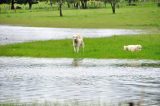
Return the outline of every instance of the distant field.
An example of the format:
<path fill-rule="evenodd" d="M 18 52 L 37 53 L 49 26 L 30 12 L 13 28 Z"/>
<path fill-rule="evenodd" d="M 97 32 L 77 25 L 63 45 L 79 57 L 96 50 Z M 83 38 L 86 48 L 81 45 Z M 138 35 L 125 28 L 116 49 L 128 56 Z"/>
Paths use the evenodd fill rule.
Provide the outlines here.
<path fill-rule="evenodd" d="M 24 43 L 17 44 L 3 45 L 0 46 L 0 56 L 18 56 L 41 57 L 45 57 L 62 58 L 66 57 L 67 58 L 111 58 L 136 59 L 153 59 L 160 60 L 160 35 L 138 35 L 136 36 L 117 36 L 101 38 L 86 38 L 84 39 L 85 43 L 85 51 L 83 52 L 78 53 L 78 54 L 73 52 L 72 43 L 71 39 L 61 40 L 39 41 Z M 125 51 L 123 50 L 123 46 L 130 44 L 141 44 L 143 47 L 142 51 L 138 52 L 131 52 Z"/>
<path fill-rule="evenodd" d="M 64 7 L 63 12 L 64 17 L 59 17 L 59 12 L 55 6 L 54 9 L 49 9 L 49 7 L 46 7 L 46 10 L 33 8 L 33 10 L 27 10 L 29 9 L 13 11 L 9 10 L 4 12 L 3 8 L 1 9 L 0 18 L 0 24 L 4 24 L 19 25 L 28 26 L 49 27 L 60 27 L 81 28 L 123 28 L 150 29 L 160 29 L 160 8 L 156 6 L 156 4 L 149 5 L 145 6 L 141 5 L 135 6 L 128 7 L 130 6 L 122 6 L 118 9 L 116 9 L 116 14 L 112 14 L 112 11 L 109 4 L 108 4 L 106 8 L 94 9 L 66 9 L 66 7 Z M 36 4 L 32 6 L 35 8 Z"/>

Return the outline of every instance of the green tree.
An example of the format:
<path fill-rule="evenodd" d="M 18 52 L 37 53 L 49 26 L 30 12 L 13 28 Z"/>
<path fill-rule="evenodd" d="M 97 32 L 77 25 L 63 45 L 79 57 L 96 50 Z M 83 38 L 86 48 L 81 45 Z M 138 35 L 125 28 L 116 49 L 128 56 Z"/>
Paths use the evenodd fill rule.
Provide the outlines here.
<path fill-rule="evenodd" d="M 111 5 L 112 10 L 113 14 L 115 14 L 116 4 L 120 1 L 118 0 L 108 0 L 108 1 Z"/>
<path fill-rule="evenodd" d="M 15 1 L 13 0 L 11 0 L 11 9 L 15 9 L 14 5 L 15 3 Z"/>
<path fill-rule="evenodd" d="M 62 18 L 63 14 L 62 11 L 63 0 L 58 0 L 57 3 L 58 1 L 60 15 Z"/>
<path fill-rule="evenodd" d="M 38 3 L 37 0 L 1 0 L 3 1 L 0 0 L 0 4 L 4 3 L 9 4 L 11 4 L 11 9 L 15 9 L 14 3 L 15 5 L 15 3 L 20 4 L 27 4 L 28 2 L 29 6 L 29 10 L 30 9 L 32 8 L 32 4 L 37 4 Z"/>
<path fill-rule="evenodd" d="M 79 8 L 80 6 L 80 0 L 66 0 L 68 7 L 68 8 L 72 7 L 69 5 L 73 4 L 74 8 Z"/>
<path fill-rule="evenodd" d="M 27 2 L 24 2 L 29 4 L 29 9 L 32 9 L 32 4 L 37 4 L 39 2 L 36 0 L 23 0 Z"/>
<path fill-rule="evenodd" d="M 28 2 L 29 8 L 30 9 L 32 9 L 32 5 L 35 4 L 37 4 L 39 2 L 36 0 L 16 0 L 16 3 L 19 4 L 27 4 Z"/>
<path fill-rule="evenodd" d="M 86 9 L 87 7 L 87 0 L 79 0 L 81 1 L 82 9 Z"/>
<path fill-rule="evenodd" d="M 11 2 L 11 9 L 15 9 L 14 4 L 17 3 L 13 0 L 0 0 L 0 4 L 10 4 Z"/>

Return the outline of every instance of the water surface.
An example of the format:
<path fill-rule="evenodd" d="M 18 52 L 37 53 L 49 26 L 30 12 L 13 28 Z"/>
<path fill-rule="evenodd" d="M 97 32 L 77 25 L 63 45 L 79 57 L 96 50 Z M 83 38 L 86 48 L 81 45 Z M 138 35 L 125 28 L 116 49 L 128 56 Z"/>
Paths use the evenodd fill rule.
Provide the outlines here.
<path fill-rule="evenodd" d="M 8 101 L 13 102 L 24 102 L 28 103 L 36 101 L 70 101 L 74 100 L 84 102 L 95 101 L 99 101 L 109 103 L 118 103 L 129 102 L 131 101 L 137 103 L 141 102 L 146 106 L 159 106 L 160 102 L 160 61 L 146 60 L 130 60 L 108 59 L 77 59 L 59 58 L 55 59 L 41 58 L 31 58 L 9 57 L 0 57 L 0 103 Z"/>
<path fill-rule="evenodd" d="M 90 29 L 84 28 L 86 29 L 80 28 L 53 28 L 35 27 L 28 27 L 16 26 L 12 26 L 0 25 L 0 44 L 16 43 L 29 41 L 40 40 L 49 40 L 54 39 L 52 40 L 59 39 L 71 39 L 73 34 L 75 34 L 80 33 L 82 36 L 87 37 L 106 37 L 116 35 L 134 35 L 142 33 L 144 33 L 145 32 L 141 30 L 137 30 L 121 29 Z"/>

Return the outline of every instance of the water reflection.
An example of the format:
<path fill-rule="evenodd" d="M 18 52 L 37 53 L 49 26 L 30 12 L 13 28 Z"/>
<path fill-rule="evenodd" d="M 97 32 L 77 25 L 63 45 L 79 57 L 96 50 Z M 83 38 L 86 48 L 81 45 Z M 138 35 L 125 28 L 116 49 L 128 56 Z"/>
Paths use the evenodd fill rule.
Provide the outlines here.
<path fill-rule="evenodd" d="M 80 66 L 82 63 L 83 59 L 78 58 L 74 58 L 72 62 L 72 65 L 76 67 Z"/>

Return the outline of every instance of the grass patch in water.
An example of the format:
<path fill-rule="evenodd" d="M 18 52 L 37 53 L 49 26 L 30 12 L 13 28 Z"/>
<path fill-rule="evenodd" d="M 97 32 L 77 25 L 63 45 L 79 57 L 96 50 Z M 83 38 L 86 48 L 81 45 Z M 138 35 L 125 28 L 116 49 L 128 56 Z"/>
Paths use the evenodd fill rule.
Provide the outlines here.
<path fill-rule="evenodd" d="M 0 56 L 13 56 L 42 57 L 62 58 L 103 58 L 130 59 L 153 59 L 160 60 L 160 35 L 155 35 L 151 34 L 153 35 L 145 35 L 125 36 L 116 36 L 100 38 L 84 38 L 85 45 L 85 49 L 84 52 L 80 51 L 80 53 L 75 53 L 73 52 L 72 41 L 71 39 L 59 40 L 38 41 L 29 42 L 25 43 L 14 44 L 4 45 L 0 45 Z M 142 51 L 136 52 L 123 51 L 123 46 L 129 44 L 141 44 L 143 48 L 142 47 Z"/>
<path fill-rule="evenodd" d="M 22 103 L 21 102 L 13 103 L 12 102 L 10 103 L 11 102 L 5 103 L 0 103 L 0 106 L 129 106 L 129 103 L 137 104 L 141 102 L 132 102 L 134 101 L 130 102 L 125 101 L 127 102 L 117 103 L 118 102 L 113 103 L 109 103 L 98 101 L 87 102 L 83 101 L 85 102 L 81 101 L 83 102 L 79 101 L 68 101 L 62 102 L 56 101 L 52 102 L 48 101 L 43 101 L 45 102 L 36 102 Z"/>

